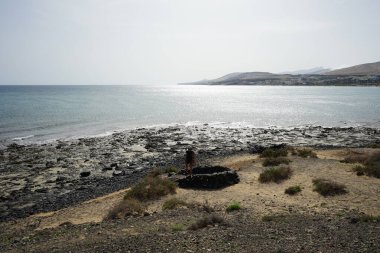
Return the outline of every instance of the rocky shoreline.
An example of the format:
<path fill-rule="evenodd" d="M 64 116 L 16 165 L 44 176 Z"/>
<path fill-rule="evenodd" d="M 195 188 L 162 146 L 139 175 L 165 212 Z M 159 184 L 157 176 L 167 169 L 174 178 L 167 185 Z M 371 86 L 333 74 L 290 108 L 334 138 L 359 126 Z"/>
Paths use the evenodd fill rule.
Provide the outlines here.
<path fill-rule="evenodd" d="M 205 124 L 196 126 L 189 126 L 181 125 L 166 127 L 141 128 L 113 134 L 109 136 L 93 138 L 83 138 L 67 141 L 60 141 L 39 145 L 35 144 L 26 146 L 13 144 L 0 151 L 0 221 L 23 217 L 36 213 L 56 210 L 130 186 L 154 167 L 161 167 L 182 166 L 184 152 L 189 147 L 195 148 L 200 164 L 206 164 L 209 158 L 237 153 L 254 153 L 258 148 L 275 144 L 285 143 L 296 146 L 311 146 L 317 148 L 363 147 L 380 142 L 380 129 L 359 127 L 335 128 L 326 128 L 318 126 L 291 129 L 243 128 L 228 128 L 216 127 Z"/>

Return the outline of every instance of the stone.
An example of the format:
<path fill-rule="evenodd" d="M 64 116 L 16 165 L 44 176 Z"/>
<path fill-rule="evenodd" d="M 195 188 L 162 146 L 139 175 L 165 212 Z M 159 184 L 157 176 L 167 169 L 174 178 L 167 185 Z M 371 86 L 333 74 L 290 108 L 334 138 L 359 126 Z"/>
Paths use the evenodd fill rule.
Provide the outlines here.
<path fill-rule="evenodd" d="M 90 176 L 91 172 L 87 171 L 84 171 L 80 173 L 80 177 L 86 177 Z"/>

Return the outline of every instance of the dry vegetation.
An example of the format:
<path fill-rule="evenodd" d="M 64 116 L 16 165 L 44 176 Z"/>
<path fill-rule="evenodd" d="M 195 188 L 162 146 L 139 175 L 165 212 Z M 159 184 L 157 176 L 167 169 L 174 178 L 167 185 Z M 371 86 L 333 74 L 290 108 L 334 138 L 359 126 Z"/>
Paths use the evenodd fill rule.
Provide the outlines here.
<path fill-rule="evenodd" d="M 288 179 L 291 177 L 292 171 L 289 166 L 280 166 L 280 167 L 265 169 L 259 176 L 259 182 L 264 183 L 270 182 L 274 182 L 278 183 L 286 179 Z"/>
<path fill-rule="evenodd" d="M 353 171 L 357 173 L 358 176 L 365 175 L 373 177 L 380 178 L 380 152 L 372 153 L 373 154 L 354 152 L 350 152 L 345 158 L 342 162 L 349 163 L 358 163 L 362 165 L 357 165 L 353 167 Z"/>
<path fill-rule="evenodd" d="M 269 148 L 265 149 L 261 154 L 260 157 L 265 158 L 271 158 L 282 157 L 287 156 L 288 152 L 288 148 L 286 147 L 282 148 L 276 149 Z"/>
<path fill-rule="evenodd" d="M 337 195 L 346 194 L 347 193 L 346 186 L 330 180 L 319 178 L 320 179 L 315 179 L 312 181 L 314 186 L 314 188 L 313 190 L 317 192 L 323 196 L 333 196 Z"/>
<path fill-rule="evenodd" d="M 298 185 L 289 187 L 285 190 L 285 194 L 292 195 L 294 195 L 302 191 L 301 187 Z"/>
<path fill-rule="evenodd" d="M 269 158 L 265 158 L 262 164 L 262 165 L 266 167 L 271 166 L 276 166 L 282 164 L 289 164 L 290 162 L 290 160 L 284 157 L 267 157 Z"/>
<path fill-rule="evenodd" d="M 299 149 L 295 150 L 295 154 L 293 153 L 291 154 L 299 156 L 303 158 L 317 158 L 317 155 L 312 149 L 306 148 L 302 149 Z"/>
<path fill-rule="evenodd" d="M 157 170 L 154 170 L 128 191 L 121 202 L 113 208 L 109 212 L 105 219 L 107 220 L 112 219 L 121 219 L 127 216 L 132 215 L 136 215 L 140 214 L 144 212 L 146 208 L 146 201 L 156 200 L 162 197 L 167 195 L 176 193 L 176 184 L 170 180 L 166 179 L 160 177 L 161 171 Z M 172 201 L 170 207 L 180 204 L 179 200 L 178 202 Z"/>
<path fill-rule="evenodd" d="M 186 202 L 177 198 L 172 198 L 164 202 L 162 209 L 165 210 L 170 210 L 175 209 L 182 206 L 185 207 L 191 207 L 195 205 Z"/>
<path fill-rule="evenodd" d="M 213 226 L 217 224 L 220 225 L 227 225 L 226 221 L 221 217 L 215 214 L 211 214 L 198 220 L 188 228 L 191 230 L 195 230 L 204 228 L 209 226 Z"/>

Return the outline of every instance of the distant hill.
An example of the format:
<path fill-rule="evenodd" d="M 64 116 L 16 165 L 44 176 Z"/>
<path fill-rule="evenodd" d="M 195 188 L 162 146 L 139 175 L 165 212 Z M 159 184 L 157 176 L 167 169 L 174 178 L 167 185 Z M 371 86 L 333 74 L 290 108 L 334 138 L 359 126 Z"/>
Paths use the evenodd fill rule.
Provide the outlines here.
<path fill-rule="evenodd" d="M 215 79 L 198 81 L 197 82 L 183 83 L 181 84 L 200 85 L 273 85 L 302 86 L 380 86 L 380 62 L 363 64 L 331 71 L 321 67 L 316 68 L 276 74 L 268 72 L 239 72 L 231 73 Z"/>
<path fill-rule="evenodd" d="M 309 74 L 307 75 L 314 74 L 323 74 L 328 72 L 332 70 L 330 69 L 329 69 L 321 67 L 314 67 L 316 68 L 306 69 L 298 70 L 294 71 L 290 71 L 279 73 L 282 74 L 300 75 L 302 75 Z"/>
<path fill-rule="evenodd" d="M 380 62 L 376 62 L 374 63 L 369 63 L 357 65 L 350 67 L 334 70 L 323 74 L 327 75 L 380 75 Z"/>

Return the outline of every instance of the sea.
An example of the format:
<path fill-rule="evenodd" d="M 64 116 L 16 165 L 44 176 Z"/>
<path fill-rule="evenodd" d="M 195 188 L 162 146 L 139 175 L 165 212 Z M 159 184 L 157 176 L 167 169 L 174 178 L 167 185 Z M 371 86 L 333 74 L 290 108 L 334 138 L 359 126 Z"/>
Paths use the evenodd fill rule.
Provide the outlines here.
<path fill-rule="evenodd" d="M 19 144 L 42 143 L 59 139 L 63 140 L 82 137 L 101 136 L 124 130 L 145 127 L 162 127 L 174 125 L 187 125 L 208 124 L 215 127 L 236 128 L 243 127 L 288 128 L 311 126 L 336 127 L 345 127 L 358 126 L 380 128 L 380 87 L 348 87 L 334 86 L 330 87 L 310 86 L 214 86 L 188 85 L 49 85 L 24 85 L 10 86 L 2 85 L 0 89 L 0 148 L 14 142 Z"/>

